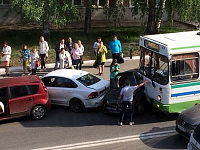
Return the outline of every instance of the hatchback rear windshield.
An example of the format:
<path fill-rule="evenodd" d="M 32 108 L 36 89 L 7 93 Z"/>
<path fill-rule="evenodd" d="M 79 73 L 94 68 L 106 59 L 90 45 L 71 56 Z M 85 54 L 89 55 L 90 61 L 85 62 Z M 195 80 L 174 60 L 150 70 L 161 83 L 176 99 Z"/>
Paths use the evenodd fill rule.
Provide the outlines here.
<path fill-rule="evenodd" d="M 200 124 L 199 124 L 194 131 L 194 134 L 193 135 L 195 140 L 199 143 L 200 143 Z"/>
<path fill-rule="evenodd" d="M 98 78 L 91 74 L 87 74 L 83 76 L 79 77 L 81 78 L 76 79 L 81 83 L 86 86 L 89 86 L 94 84 L 100 81 L 101 79 Z"/>

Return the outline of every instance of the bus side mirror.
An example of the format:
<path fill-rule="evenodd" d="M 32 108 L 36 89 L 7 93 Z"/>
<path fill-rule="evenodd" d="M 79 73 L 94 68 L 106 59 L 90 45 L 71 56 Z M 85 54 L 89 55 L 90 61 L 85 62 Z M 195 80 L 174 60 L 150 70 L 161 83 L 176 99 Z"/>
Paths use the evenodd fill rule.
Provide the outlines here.
<path fill-rule="evenodd" d="M 4 110 L 4 106 L 2 102 L 0 102 L 0 114 L 3 114 L 5 109 Z"/>
<path fill-rule="evenodd" d="M 153 81 L 152 79 L 152 85 L 155 89 L 156 86 L 154 82 Z"/>

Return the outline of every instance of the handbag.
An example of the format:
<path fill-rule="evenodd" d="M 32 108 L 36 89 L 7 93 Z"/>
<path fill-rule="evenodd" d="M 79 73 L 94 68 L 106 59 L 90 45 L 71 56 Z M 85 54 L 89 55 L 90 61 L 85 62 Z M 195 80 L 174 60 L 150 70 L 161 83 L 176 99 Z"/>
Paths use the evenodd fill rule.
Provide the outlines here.
<path fill-rule="evenodd" d="M 93 67 L 96 68 L 98 67 L 97 61 L 95 60 L 93 64 Z"/>
<path fill-rule="evenodd" d="M 2 61 L 9 61 L 10 59 L 8 56 L 4 55 L 2 55 L 1 60 Z"/>
<path fill-rule="evenodd" d="M 2 61 L 6 61 L 6 57 L 3 57 L 2 55 L 1 60 Z"/>
<path fill-rule="evenodd" d="M 118 61 L 117 61 L 119 64 L 124 63 L 123 54 L 124 53 L 120 53 Z"/>
<path fill-rule="evenodd" d="M 40 65 L 40 61 L 38 61 L 40 60 L 36 61 L 36 67 L 39 67 Z"/>

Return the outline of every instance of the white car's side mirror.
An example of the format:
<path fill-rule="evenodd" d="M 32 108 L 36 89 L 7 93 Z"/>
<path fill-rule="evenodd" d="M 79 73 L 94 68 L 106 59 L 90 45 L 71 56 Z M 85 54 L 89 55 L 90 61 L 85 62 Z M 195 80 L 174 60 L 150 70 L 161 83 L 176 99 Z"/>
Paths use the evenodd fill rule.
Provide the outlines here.
<path fill-rule="evenodd" d="M 6 111 L 3 110 L 5 110 L 4 105 L 1 101 L 0 103 L 0 114 L 2 114 Z"/>

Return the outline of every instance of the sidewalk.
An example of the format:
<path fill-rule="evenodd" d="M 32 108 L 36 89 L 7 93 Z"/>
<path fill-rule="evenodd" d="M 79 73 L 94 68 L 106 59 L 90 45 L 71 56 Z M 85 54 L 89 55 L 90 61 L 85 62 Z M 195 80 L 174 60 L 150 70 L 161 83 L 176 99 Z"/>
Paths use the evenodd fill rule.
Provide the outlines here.
<path fill-rule="evenodd" d="M 10 67 L 9 69 L 10 73 L 17 72 L 22 72 L 23 71 L 23 67 L 21 66 L 17 66 L 19 67 Z M 125 61 L 132 60 L 139 60 L 139 56 L 134 56 L 134 58 L 133 56 L 131 60 L 130 57 L 125 57 L 124 59 Z M 46 64 L 46 68 L 54 68 L 55 64 L 56 63 L 49 63 L 51 64 Z M 92 63 L 93 64 L 95 60 L 88 60 L 83 62 L 85 63 L 83 64 L 91 64 L 92 67 Z M 5 69 L 4 68 L 0 68 L 0 75 L 4 75 L 5 73 Z M 106 63 L 111 63 L 112 61 L 112 59 L 108 59 L 107 58 Z"/>

